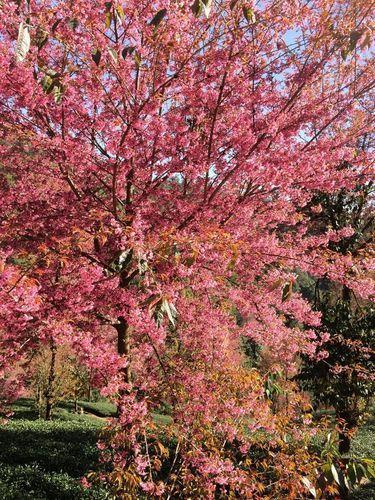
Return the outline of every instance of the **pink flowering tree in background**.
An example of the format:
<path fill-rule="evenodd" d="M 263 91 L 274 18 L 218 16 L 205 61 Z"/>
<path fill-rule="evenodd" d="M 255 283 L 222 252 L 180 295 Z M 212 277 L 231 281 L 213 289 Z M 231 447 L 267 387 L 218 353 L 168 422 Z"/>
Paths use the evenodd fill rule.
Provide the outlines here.
<path fill-rule="evenodd" d="M 357 272 L 354 279 L 350 272 L 354 257 L 330 251 L 330 243 L 352 235 L 351 227 L 329 228 L 317 235 L 310 231 L 309 217 L 303 209 L 317 192 L 328 193 L 351 188 L 371 177 L 371 152 L 358 149 L 358 139 L 371 129 L 366 104 L 374 85 L 370 56 L 370 8 L 367 1 L 270 1 L 258 3 L 225 0 L 173 1 L 2 1 L 0 60 L 3 73 L 0 84 L 1 150 L 1 356 L 2 387 L 9 400 L 9 374 L 17 362 L 21 367 L 30 351 L 42 343 L 67 344 L 79 353 L 83 362 L 101 372 L 101 383 L 118 406 L 118 415 L 101 446 L 114 471 L 99 478 L 122 492 L 137 495 L 212 498 L 216 495 L 236 494 L 247 498 L 261 493 L 262 480 L 293 498 L 303 495 L 315 465 L 302 446 L 291 447 L 282 437 L 287 429 L 300 445 L 312 429 L 309 420 L 302 418 L 308 404 L 287 378 L 297 372 L 300 354 L 314 356 L 317 341 L 314 331 L 321 318 L 294 288 L 297 270 L 345 284 L 366 299 L 374 292 L 366 260 L 356 256 Z M 264 391 L 263 378 L 278 371 L 284 374 L 285 404 L 276 411 Z M 261 345 L 268 358 L 265 370 L 247 369 L 241 346 L 246 338 Z M 252 445 L 266 434 L 275 436 L 261 447 L 275 457 L 271 476 L 247 456 Z M 162 432 L 170 447 L 166 449 L 152 415 L 156 411 L 169 415 L 170 423 Z"/>

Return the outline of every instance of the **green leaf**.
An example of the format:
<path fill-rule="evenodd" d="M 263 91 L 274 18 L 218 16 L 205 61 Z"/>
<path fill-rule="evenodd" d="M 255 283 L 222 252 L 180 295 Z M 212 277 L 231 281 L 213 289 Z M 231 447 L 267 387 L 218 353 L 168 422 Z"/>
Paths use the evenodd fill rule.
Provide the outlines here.
<path fill-rule="evenodd" d="M 41 81 L 42 88 L 46 94 L 53 94 L 56 104 L 60 104 L 63 94 L 64 88 L 61 82 L 60 82 L 58 73 L 55 73 L 50 70 L 46 70 L 52 74 L 46 74 Z"/>
<path fill-rule="evenodd" d="M 148 23 L 156 28 L 157 28 L 166 15 L 167 13 L 167 9 L 165 8 L 157 12 L 153 19 Z"/>
<path fill-rule="evenodd" d="M 244 6 L 243 9 L 243 13 L 245 18 L 247 22 L 252 24 L 256 22 L 256 17 L 254 11 L 249 7 Z"/>
<path fill-rule="evenodd" d="M 328 482 L 332 482 L 333 478 L 331 467 L 331 465 L 330 463 L 326 463 L 322 465 L 322 470 L 324 474 L 325 478 Z"/>
<path fill-rule="evenodd" d="M 212 0 L 195 0 L 195 1 L 191 7 L 191 9 L 195 16 L 199 17 L 203 11 L 205 15 L 207 19 L 208 18 L 210 14 L 212 6 Z"/>
<path fill-rule="evenodd" d="M 362 478 L 363 478 L 367 477 L 367 473 L 366 468 L 362 465 L 364 464 L 358 463 L 357 466 L 357 474 L 358 482 L 360 482 Z"/>
<path fill-rule="evenodd" d="M 131 248 L 129 249 L 124 251 L 119 255 L 118 262 L 119 269 L 122 271 L 126 270 L 129 266 L 132 260 L 133 254 L 133 249 Z"/>
<path fill-rule="evenodd" d="M 101 51 L 98 49 L 97 48 L 93 54 L 92 53 L 92 58 L 96 65 L 96 66 L 100 66 L 99 65 L 101 58 Z"/>
<path fill-rule="evenodd" d="M 348 489 L 346 490 L 350 490 L 351 489 L 351 485 L 349 481 L 347 476 L 345 475 L 344 474 L 343 478 L 345 486 Z"/>
<path fill-rule="evenodd" d="M 111 10 L 112 6 L 112 2 L 105 2 L 105 25 L 107 29 L 110 28 L 111 23 L 112 19 L 112 14 Z"/>
<path fill-rule="evenodd" d="M 367 475 L 368 479 L 374 479 L 375 477 L 375 467 L 372 465 L 368 465 L 367 468 Z"/>
<path fill-rule="evenodd" d="M 63 87 L 61 83 L 59 83 L 53 85 L 53 93 L 54 99 L 56 104 L 60 104 L 62 99 L 63 93 Z"/>
<path fill-rule="evenodd" d="M 49 75 L 45 75 L 42 80 L 41 82 L 43 90 L 47 93 L 49 93 L 53 90 L 54 82 L 53 78 Z"/>
<path fill-rule="evenodd" d="M 25 22 L 21 22 L 19 27 L 17 43 L 16 50 L 16 62 L 22 62 L 25 58 L 30 48 L 30 38 L 29 27 Z"/>
<path fill-rule="evenodd" d="M 121 20 L 125 18 L 125 14 L 122 6 L 120 5 L 119 4 L 116 8 L 116 12 L 119 17 Z"/>
<path fill-rule="evenodd" d="M 202 12 L 203 6 L 202 0 L 195 0 L 192 6 L 191 7 L 192 12 L 193 12 L 196 17 L 199 17 Z"/>
<path fill-rule="evenodd" d="M 74 30 L 78 27 L 79 23 L 78 19 L 74 18 L 69 20 L 68 25 Z"/>
<path fill-rule="evenodd" d="M 354 30 L 350 34 L 349 51 L 353 51 L 356 47 L 358 41 L 361 37 L 363 32 Z"/>
<path fill-rule="evenodd" d="M 160 310 L 166 313 L 170 322 L 174 327 L 175 325 L 175 319 L 177 316 L 177 311 L 174 306 L 173 304 L 169 303 L 167 299 L 163 299 L 162 302 Z"/>
<path fill-rule="evenodd" d="M 212 0 L 202 0 L 203 6 L 203 10 L 206 17 L 207 19 L 209 16 L 211 11 L 212 5 Z"/>
<path fill-rule="evenodd" d="M 368 458 L 363 458 L 362 461 L 362 463 L 366 470 L 366 476 L 368 479 L 372 479 L 375 478 L 375 460 Z"/>
<path fill-rule="evenodd" d="M 282 302 L 284 302 L 290 298 L 292 294 L 292 282 L 289 282 L 285 284 L 282 291 Z"/>
<path fill-rule="evenodd" d="M 307 489 L 313 497 L 313 498 L 317 498 L 317 494 L 316 490 L 313 486 L 309 479 L 307 477 L 303 476 L 301 479 L 302 482 Z"/>
<path fill-rule="evenodd" d="M 139 68 L 141 64 L 141 56 L 137 50 L 135 50 L 134 55 L 134 60 L 137 68 Z"/>
<path fill-rule="evenodd" d="M 115 49 L 111 48 L 108 48 L 108 51 L 114 62 L 117 63 L 118 61 L 118 55 Z"/>
<path fill-rule="evenodd" d="M 338 485 L 341 485 L 338 474 L 338 472 L 334 464 L 331 464 L 331 469 L 332 475 L 334 479 Z"/>
<path fill-rule="evenodd" d="M 107 29 L 110 28 L 112 19 L 112 15 L 110 11 L 109 11 L 105 13 L 105 26 Z"/>
<path fill-rule="evenodd" d="M 138 269 L 141 276 L 145 275 L 149 268 L 147 260 L 144 258 L 140 258 L 138 262 Z"/>
<path fill-rule="evenodd" d="M 128 55 L 130 55 L 135 51 L 135 47 L 133 46 L 127 46 L 129 47 L 125 47 L 122 51 L 121 54 L 124 60 Z"/>

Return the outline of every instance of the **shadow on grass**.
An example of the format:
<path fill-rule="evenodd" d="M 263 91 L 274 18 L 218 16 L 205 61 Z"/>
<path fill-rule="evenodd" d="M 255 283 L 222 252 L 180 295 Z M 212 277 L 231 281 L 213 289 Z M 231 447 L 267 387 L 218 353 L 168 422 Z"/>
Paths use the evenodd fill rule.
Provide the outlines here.
<path fill-rule="evenodd" d="M 12 408 L 15 413 L 11 416 L 12 420 L 18 420 L 22 419 L 33 420 L 37 420 L 39 417 L 37 408 L 36 408 L 34 400 L 30 398 L 20 398 L 15 403 Z"/>

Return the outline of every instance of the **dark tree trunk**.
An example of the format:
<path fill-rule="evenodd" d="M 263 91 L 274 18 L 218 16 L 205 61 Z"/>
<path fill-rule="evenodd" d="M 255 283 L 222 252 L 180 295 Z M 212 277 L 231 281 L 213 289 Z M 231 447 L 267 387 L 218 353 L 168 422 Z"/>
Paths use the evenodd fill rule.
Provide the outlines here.
<path fill-rule="evenodd" d="M 345 454 L 349 453 L 351 444 L 351 439 L 348 434 L 351 430 L 355 429 L 358 423 L 359 414 L 355 411 L 350 409 L 344 410 L 342 409 L 337 411 L 337 417 L 342 421 L 345 431 L 339 432 L 339 450 L 340 454 Z"/>
<path fill-rule="evenodd" d="M 132 377 L 130 365 L 130 345 L 129 326 L 127 322 L 123 316 L 118 317 L 118 323 L 114 325 L 117 331 L 117 349 L 118 353 L 121 357 L 125 357 L 127 361 L 127 366 L 122 370 L 123 378 L 124 382 L 131 385 Z M 120 404 L 117 409 L 117 414 L 120 415 Z M 120 395 L 124 394 L 124 391 L 120 391 Z"/>
<path fill-rule="evenodd" d="M 42 388 L 38 385 L 37 393 L 38 407 L 38 418 L 42 419 L 41 418 L 43 417 L 42 413 L 43 405 L 43 396 L 42 398 L 43 393 Z"/>
<path fill-rule="evenodd" d="M 358 420 L 357 416 L 355 412 L 349 409 L 343 409 L 343 408 L 337 411 L 337 417 L 343 421 L 346 432 L 339 432 L 339 453 L 342 455 L 349 453 L 351 444 L 351 440 L 347 432 L 356 427 Z M 348 286 L 343 285 L 342 292 L 342 299 L 350 308 L 351 298 L 351 292 Z"/>
<path fill-rule="evenodd" d="M 88 385 L 88 391 L 87 393 L 88 401 L 91 402 L 92 396 L 92 387 L 91 383 L 92 379 L 92 370 L 91 368 L 89 372 Z"/>
<path fill-rule="evenodd" d="M 344 301 L 350 304 L 351 300 L 350 289 L 345 285 L 343 285 L 342 293 L 342 297 L 343 301 Z"/>
<path fill-rule="evenodd" d="M 123 370 L 124 377 L 124 381 L 129 384 L 131 383 L 131 379 L 130 358 L 130 344 L 129 327 L 127 322 L 123 316 L 118 317 L 118 322 L 115 326 L 118 334 L 117 341 L 117 348 L 118 354 L 122 357 L 126 357 L 127 361 L 128 361 L 127 366 Z"/>
<path fill-rule="evenodd" d="M 339 453 L 342 455 L 349 453 L 350 449 L 351 441 L 347 434 L 348 433 L 339 433 Z"/>
<path fill-rule="evenodd" d="M 53 398 L 53 388 L 55 377 L 56 350 L 56 343 L 52 339 L 50 348 L 51 350 L 51 358 L 49 374 L 47 388 L 45 395 L 46 401 L 45 420 L 51 420 L 52 416 Z"/>

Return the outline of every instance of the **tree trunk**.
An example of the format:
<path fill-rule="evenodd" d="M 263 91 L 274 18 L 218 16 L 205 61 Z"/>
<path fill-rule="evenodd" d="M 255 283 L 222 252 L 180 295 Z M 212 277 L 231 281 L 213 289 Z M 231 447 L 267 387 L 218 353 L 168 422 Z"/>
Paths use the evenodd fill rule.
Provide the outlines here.
<path fill-rule="evenodd" d="M 55 377 L 56 350 L 56 343 L 52 339 L 50 348 L 51 350 L 51 358 L 49 374 L 47 387 L 45 395 L 46 401 L 45 420 L 51 420 L 52 416 L 53 398 L 53 388 Z"/>
<path fill-rule="evenodd" d="M 351 300 L 350 289 L 345 285 L 343 285 L 342 294 L 342 300 L 350 304 Z"/>
<path fill-rule="evenodd" d="M 117 331 L 117 352 L 121 357 L 125 357 L 127 362 L 127 366 L 121 370 L 123 377 L 124 383 L 131 384 L 132 377 L 131 373 L 130 364 L 130 345 L 129 326 L 127 322 L 123 316 L 118 317 L 118 323 L 114 325 Z M 121 414 L 120 405 L 118 405 L 117 410 L 118 417 Z M 124 392 L 125 391 L 120 391 L 120 397 Z"/>
<path fill-rule="evenodd" d="M 123 370 L 124 377 L 124 381 L 129 384 L 131 383 L 130 355 L 130 345 L 129 326 L 127 322 L 123 316 L 118 317 L 118 322 L 115 326 L 118 334 L 117 341 L 117 349 L 118 353 L 121 357 L 125 357 L 127 361 L 127 366 Z"/>
<path fill-rule="evenodd" d="M 89 372 L 88 385 L 88 391 L 87 393 L 88 401 L 91 402 L 92 396 L 92 387 L 91 383 L 92 377 L 92 372 L 91 368 Z"/>
<path fill-rule="evenodd" d="M 347 433 L 339 433 L 339 453 L 342 455 L 349 453 L 350 449 L 351 441 Z"/>
<path fill-rule="evenodd" d="M 345 431 L 339 432 L 339 451 L 341 455 L 346 454 L 350 452 L 351 439 L 348 432 L 356 428 L 358 424 L 358 419 L 359 415 L 353 409 L 349 409 L 345 410 L 341 409 L 341 410 L 337 411 L 337 416 L 344 424 Z"/>
<path fill-rule="evenodd" d="M 42 389 L 39 384 L 38 387 L 37 391 L 38 409 L 38 418 L 42 418 L 43 401 L 42 394 Z"/>

